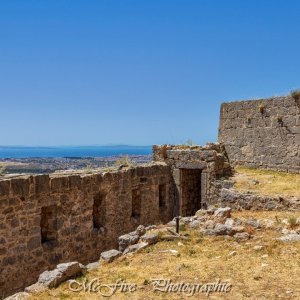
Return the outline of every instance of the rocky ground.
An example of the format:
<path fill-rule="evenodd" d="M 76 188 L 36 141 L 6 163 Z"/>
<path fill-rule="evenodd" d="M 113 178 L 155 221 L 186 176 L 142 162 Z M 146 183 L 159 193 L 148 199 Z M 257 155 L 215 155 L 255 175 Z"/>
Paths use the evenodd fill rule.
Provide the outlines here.
<path fill-rule="evenodd" d="M 76 277 L 80 273 L 84 274 L 76 278 L 76 283 L 87 282 L 97 280 L 98 284 L 113 284 L 118 280 L 137 284 L 137 289 L 133 292 L 122 292 L 118 289 L 109 299 L 207 299 L 209 294 L 209 299 L 300 299 L 300 281 L 299 277 L 300 263 L 300 212 L 254 212 L 248 211 L 232 212 L 230 208 L 209 207 L 208 209 L 198 211 L 195 216 L 180 218 L 180 231 L 178 235 L 175 231 L 175 220 L 165 225 L 145 227 L 139 226 L 135 231 L 119 237 L 118 241 L 119 247 L 99 254 L 100 262 L 93 262 L 85 267 L 75 262 L 68 267 L 64 264 L 58 266 L 56 270 L 42 274 L 37 284 L 27 289 L 28 293 L 33 290 L 41 292 L 30 294 L 29 299 L 104 299 L 99 292 L 85 290 L 75 291 L 70 291 L 70 281 L 60 282 Z M 175 283 L 201 284 L 207 289 L 207 283 L 212 283 L 217 281 L 226 282 L 231 288 L 225 293 L 212 291 L 206 294 L 204 290 L 190 297 L 186 293 L 173 291 L 166 292 L 154 291 L 153 279 L 169 279 Z"/>

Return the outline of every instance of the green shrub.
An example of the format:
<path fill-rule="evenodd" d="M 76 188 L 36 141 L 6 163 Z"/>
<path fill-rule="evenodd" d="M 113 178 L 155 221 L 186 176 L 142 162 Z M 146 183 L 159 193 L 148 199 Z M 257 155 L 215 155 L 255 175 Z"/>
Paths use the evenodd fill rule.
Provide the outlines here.
<path fill-rule="evenodd" d="M 117 167 L 129 167 L 134 165 L 135 163 L 128 155 L 124 155 L 126 156 L 123 156 L 116 160 L 114 164 Z"/>
<path fill-rule="evenodd" d="M 297 218 L 293 216 L 291 216 L 291 218 L 290 216 L 288 220 L 289 226 L 289 227 L 293 229 L 293 228 L 297 227 Z"/>
<path fill-rule="evenodd" d="M 3 175 L 5 173 L 6 169 L 6 168 L 7 167 L 4 166 L 0 167 L 0 175 Z"/>
<path fill-rule="evenodd" d="M 296 89 L 298 90 L 294 90 L 291 92 L 291 96 L 297 101 L 300 100 L 300 89 Z"/>
<path fill-rule="evenodd" d="M 195 144 L 192 139 L 188 139 L 185 143 L 186 146 L 194 146 Z"/>
<path fill-rule="evenodd" d="M 259 106 L 259 110 L 261 114 L 264 114 L 266 106 L 264 105 L 266 104 L 260 104 Z"/>
<path fill-rule="evenodd" d="M 87 172 L 88 174 L 92 173 L 92 169 L 93 171 L 92 166 L 91 164 L 87 164 L 84 170 L 86 174 Z"/>

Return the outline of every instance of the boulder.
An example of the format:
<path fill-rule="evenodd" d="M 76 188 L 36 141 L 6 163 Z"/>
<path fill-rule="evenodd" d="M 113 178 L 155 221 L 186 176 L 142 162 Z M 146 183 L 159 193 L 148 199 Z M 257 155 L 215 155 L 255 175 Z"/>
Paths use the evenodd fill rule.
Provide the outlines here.
<path fill-rule="evenodd" d="M 158 233 L 148 233 L 146 234 L 141 237 L 141 241 L 142 241 L 148 244 L 149 245 L 154 244 L 158 242 Z"/>
<path fill-rule="evenodd" d="M 228 218 L 227 220 L 226 218 L 225 225 L 231 227 L 234 225 L 234 219 L 230 218 Z"/>
<path fill-rule="evenodd" d="M 215 226 L 215 222 L 213 220 L 209 220 L 205 222 L 203 227 L 206 229 L 213 229 Z"/>
<path fill-rule="evenodd" d="M 289 242 L 300 241 L 300 234 L 288 234 L 283 236 L 279 238 L 276 239 L 284 242 Z"/>
<path fill-rule="evenodd" d="M 138 236 L 141 236 L 145 234 L 146 233 L 146 229 L 145 226 L 141 225 L 139 225 L 136 230 L 137 231 L 135 231 Z"/>
<path fill-rule="evenodd" d="M 113 250 L 106 251 L 101 253 L 100 258 L 101 259 L 109 263 L 115 260 L 122 255 L 122 252 L 119 251 L 115 249 L 111 249 Z"/>
<path fill-rule="evenodd" d="M 259 221 L 255 219 L 250 219 L 252 220 L 247 220 L 246 223 L 246 225 L 249 225 L 255 228 L 261 228 L 260 222 Z"/>
<path fill-rule="evenodd" d="M 241 233 L 245 231 L 245 227 L 243 226 L 234 226 L 232 227 L 232 231 L 235 235 L 237 233 Z"/>
<path fill-rule="evenodd" d="M 242 233 L 236 233 L 234 236 L 235 240 L 239 242 L 242 241 L 247 240 L 251 237 L 250 236 L 249 234 L 245 232 L 240 232 Z"/>
<path fill-rule="evenodd" d="M 133 233 L 123 235 L 118 238 L 119 250 L 119 251 L 123 252 L 129 245 L 132 245 L 137 243 L 139 239 L 139 235 L 137 233 L 133 232 Z"/>
<path fill-rule="evenodd" d="M 188 227 L 192 228 L 196 228 L 200 227 L 201 223 L 199 220 L 194 220 L 188 224 Z"/>
<path fill-rule="evenodd" d="M 238 195 L 236 191 L 232 189 L 222 188 L 221 191 L 221 202 L 228 203 L 235 203 L 237 201 L 238 197 Z"/>
<path fill-rule="evenodd" d="M 229 226 L 223 224 L 217 223 L 214 229 L 215 235 L 231 235 L 232 231 L 232 228 Z"/>
<path fill-rule="evenodd" d="M 265 227 L 267 229 L 273 228 L 275 225 L 275 221 L 274 221 L 270 219 L 264 219 L 262 220 L 261 221 L 262 225 L 263 223 L 263 227 Z"/>
<path fill-rule="evenodd" d="M 140 242 L 140 243 L 132 245 L 131 245 L 127 248 L 125 250 L 123 253 L 123 254 L 134 253 L 140 251 L 142 249 L 143 249 L 148 246 L 148 243 L 144 242 Z"/>
<path fill-rule="evenodd" d="M 277 207 L 277 203 L 274 201 L 270 201 L 265 204 L 265 209 L 271 211 L 271 210 L 275 210 Z"/>
<path fill-rule="evenodd" d="M 219 208 L 214 212 L 214 216 L 219 217 L 226 218 L 230 218 L 231 214 L 231 209 L 230 207 L 227 207 L 223 208 Z"/>
<path fill-rule="evenodd" d="M 61 283 L 67 280 L 68 279 L 73 278 L 81 274 L 85 270 L 84 266 L 77 262 L 71 262 L 67 263 L 64 263 L 57 265 L 56 269 L 55 269 L 51 271 L 46 271 L 39 275 L 38 283 L 47 287 L 50 288 L 56 287 Z"/>

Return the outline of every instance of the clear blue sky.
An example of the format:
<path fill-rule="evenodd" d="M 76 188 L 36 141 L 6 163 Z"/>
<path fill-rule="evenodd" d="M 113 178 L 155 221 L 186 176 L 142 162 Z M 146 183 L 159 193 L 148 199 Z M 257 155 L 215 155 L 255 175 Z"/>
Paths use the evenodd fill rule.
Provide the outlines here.
<path fill-rule="evenodd" d="M 144 145 L 183 142 L 190 138 L 199 143 L 217 140 L 219 109 L 221 102 L 241 99 L 285 94 L 300 85 L 300 1 L 266 0 L 239 1 L 189 0 L 71 0 L 1 0 L 0 8 L 0 145 L 67 145 L 122 144 Z"/>

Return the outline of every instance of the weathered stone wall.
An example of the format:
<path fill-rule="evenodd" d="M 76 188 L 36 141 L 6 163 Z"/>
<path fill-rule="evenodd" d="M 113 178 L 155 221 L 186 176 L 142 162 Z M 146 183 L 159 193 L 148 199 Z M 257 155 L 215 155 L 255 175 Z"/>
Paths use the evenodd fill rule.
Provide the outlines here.
<path fill-rule="evenodd" d="M 51 176 L 45 175 L 24 177 L 0 181 L 0 296 L 11 294 L 35 282 L 39 274 L 48 269 L 54 268 L 59 262 L 76 261 L 87 263 L 98 259 L 101 251 L 114 248 L 120 235 L 133 230 L 140 224 L 152 224 L 160 222 L 165 223 L 172 219 L 173 215 L 174 200 L 170 191 L 172 183 L 170 167 L 162 163 L 148 166 L 141 166 L 120 171 L 91 175 Z"/>
<path fill-rule="evenodd" d="M 278 97 L 264 100 L 235 102 L 222 104 L 221 108 L 219 134 L 219 142 L 224 144 L 230 163 L 234 165 L 243 165 L 253 167 L 300 173 L 300 102 L 291 97 Z"/>
<path fill-rule="evenodd" d="M 211 204 L 217 203 L 219 201 L 217 191 L 213 183 L 216 180 L 231 173 L 231 169 L 226 157 L 223 152 L 222 147 L 218 144 L 209 144 L 205 146 L 173 146 L 171 145 L 153 146 L 153 160 L 167 163 L 171 168 L 174 181 L 173 191 L 175 202 L 174 213 L 175 215 L 186 216 L 192 215 L 201 207 L 205 207 Z M 195 191 L 195 181 L 202 186 L 197 187 L 197 191 Z M 190 184 L 186 184 L 188 180 Z M 198 200 L 194 198 L 198 196 Z M 194 172 L 198 170 L 200 172 Z"/>

